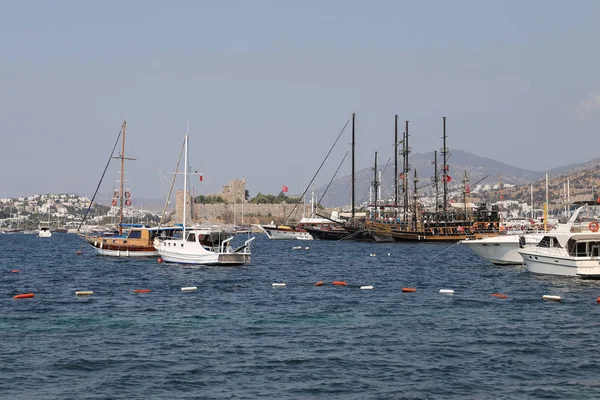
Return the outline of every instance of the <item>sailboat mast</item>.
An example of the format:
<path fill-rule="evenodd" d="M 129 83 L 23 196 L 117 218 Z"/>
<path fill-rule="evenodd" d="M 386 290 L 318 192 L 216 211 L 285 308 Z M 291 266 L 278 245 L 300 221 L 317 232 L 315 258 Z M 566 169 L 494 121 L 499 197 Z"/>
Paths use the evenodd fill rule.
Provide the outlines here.
<path fill-rule="evenodd" d="M 372 185 L 373 185 L 374 199 L 374 209 L 372 217 L 373 220 L 375 220 L 377 215 L 378 192 L 378 188 L 379 184 L 377 174 L 377 152 L 375 152 L 374 171 L 374 179 Z"/>
<path fill-rule="evenodd" d="M 398 115 L 395 115 L 395 129 L 394 152 L 394 202 L 395 218 L 397 221 L 398 215 Z"/>
<path fill-rule="evenodd" d="M 403 143 L 403 161 L 404 165 L 403 170 L 403 182 L 404 204 L 404 221 L 408 220 L 409 207 L 409 203 L 408 182 L 409 178 L 408 174 L 410 169 L 408 155 L 410 153 L 410 149 L 408 145 L 408 136 L 409 138 L 408 125 L 409 121 L 405 121 L 405 129 Z"/>
<path fill-rule="evenodd" d="M 355 216 L 355 112 L 352 115 L 352 139 L 351 148 L 352 152 L 351 175 L 351 188 L 352 192 L 351 197 L 351 203 L 352 211 L 351 209 L 352 220 Z"/>
<path fill-rule="evenodd" d="M 124 173 L 125 165 L 125 148 L 126 126 L 126 119 L 122 126 L 122 134 L 121 159 L 120 181 L 119 194 L 119 201 L 120 205 L 119 210 L 119 235 L 122 235 L 123 214 L 124 200 L 124 189 L 125 171 Z"/>
<path fill-rule="evenodd" d="M 187 190 L 188 182 L 187 184 L 188 177 L 187 172 L 188 174 L 188 141 L 189 125 L 188 121 L 188 128 L 186 132 L 184 143 L 184 175 L 183 206 L 183 238 L 185 239 L 186 220 L 187 214 L 187 200 L 188 202 Z"/>
<path fill-rule="evenodd" d="M 500 220 L 502 223 L 503 219 L 503 198 L 504 200 L 503 191 L 503 187 L 501 173 L 499 173 L 499 185 L 500 203 Z"/>
<path fill-rule="evenodd" d="M 443 209 L 446 214 L 448 201 L 447 197 L 448 193 L 448 174 L 447 155 L 448 151 L 446 147 L 446 117 L 443 117 L 443 146 L 442 150 L 443 158 Z"/>
<path fill-rule="evenodd" d="M 434 151 L 434 162 L 433 160 L 434 168 L 434 173 L 435 193 L 435 212 L 438 212 L 439 202 L 439 182 L 438 165 L 437 161 L 438 159 L 437 155 L 437 151 L 438 150 Z"/>

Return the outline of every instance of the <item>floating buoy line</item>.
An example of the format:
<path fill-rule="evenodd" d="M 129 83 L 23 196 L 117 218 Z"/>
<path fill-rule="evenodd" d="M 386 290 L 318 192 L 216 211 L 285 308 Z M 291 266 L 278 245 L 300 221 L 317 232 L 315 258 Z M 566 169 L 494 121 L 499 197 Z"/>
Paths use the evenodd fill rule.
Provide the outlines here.
<path fill-rule="evenodd" d="M 363 290 L 373 290 L 375 285 L 369 284 L 348 284 L 348 282 L 343 280 L 330 281 L 329 285 L 333 286 L 351 288 Z M 544 301 L 557 302 L 562 302 L 563 298 L 559 295 L 545 294 L 541 296 Z M 23 293 L 12 295 L 12 299 L 26 299 L 35 298 L 35 294 L 31 292 L 29 293 Z M 74 292 L 75 296 L 82 297 L 94 295 L 94 291 L 88 290 L 79 290 Z M 439 294 L 451 296 L 455 295 L 455 289 L 443 288 L 439 290 Z M 412 287 L 402 287 L 400 290 L 401 293 L 416 293 L 418 288 Z M 180 292 L 190 292 L 195 291 L 199 288 L 196 286 L 180 287 Z M 271 285 L 274 288 L 285 288 L 289 286 L 284 282 L 272 282 Z M 491 296 L 498 299 L 507 299 L 509 295 L 502 293 L 490 293 Z M 151 293 L 152 289 L 131 289 L 131 293 L 137 294 L 142 293 Z M 311 283 L 311 286 L 319 287 L 328 286 L 327 282 L 321 281 Z M 10 273 L 21 273 L 20 269 L 13 269 Z M 596 301 L 600 306 L 600 297 L 596 297 Z M 304 286 L 300 283 L 299 287 Z"/>

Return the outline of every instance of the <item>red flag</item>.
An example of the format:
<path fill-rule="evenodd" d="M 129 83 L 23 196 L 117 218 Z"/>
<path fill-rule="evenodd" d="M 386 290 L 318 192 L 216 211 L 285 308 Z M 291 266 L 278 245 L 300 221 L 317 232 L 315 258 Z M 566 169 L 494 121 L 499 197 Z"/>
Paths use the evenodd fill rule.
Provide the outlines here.
<path fill-rule="evenodd" d="M 469 194 L 470 192 L 470 186 L 471 185 L 467 184 L 465 186 L 465 193 Z"/>
<path fill-rule="evenodd" d="M 452 178 L 451 177 L 450 175 L 446 175 L 446 182 L 450 182 Z"/>
<path fill-rule="evenodd" d="M 199 175 L 199 179 L 202 183 L 203 179 L 203 175 Z"/>
<path fill-rule="evenodd" d="M 288 187 L 284 185 L 283 185 L 281 190 L 283 191 L 281 192 L 287 193 L 288 191 Z"/>

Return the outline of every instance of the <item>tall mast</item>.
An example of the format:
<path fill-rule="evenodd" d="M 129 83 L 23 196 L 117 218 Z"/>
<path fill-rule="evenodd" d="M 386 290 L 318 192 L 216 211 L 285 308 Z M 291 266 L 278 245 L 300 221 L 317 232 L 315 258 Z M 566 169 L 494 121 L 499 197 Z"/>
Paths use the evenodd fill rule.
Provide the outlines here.
<path fill-rule="evenodd" d="M 372 183 L 373 187 L 374 195 L 374 211 L 372 217 L 373 221 L 376 217 L 377 212 L 378 194 L 378 188 L 379 184 L 377 174 L 377 152 L 375 152 L 374 174 L 374 179 Z"/>
<path fill-rule="evenodd" d="M 463 184 L 464 186 L 463 191 L 464 189 L 463 197 L 464 207 L 465 221 L 469 221 L 468 211 L 467 200 L 467 194 L 470 192 L 469 179 L 467 175 L 467 171 L 465 169 L 464 173 Z"/>
<path fill-rule="evenodd" d="M 126 120 L 123 121 L 122 128 L 122 137 L 121 158 L 120 156 L 121 162 L 120 178 L 119 195 L 119 201 L 120 205 L 119 210 L 119 235 L 122 235 L 123 212 L 124 202 L 124 186 L 125 174 L 124 170 L 125 164 L 125 148 L 126 126 Z"/>
<path fill-rule="evenodd" d="M 448 191 L 448 173 L 447 156 L 448 150 L 446 146 L 446 117 L 443 117 L 443 145 L 441 153 L 443 154 L 443 207 L 445 214 L 447 211 L 447 207 L 448 201 L 447 197 Z"/>
<path fill-rule="evenodd" d="M 410 153 L 410 149 L 408 145 L 408 139 L 409 135 L 408 130 L 408 125 L 409 121 L 405 121 L 405 127 L 403 143 L 403 161 L 404 165 L 403 170 L 403 183 L 404 205 L 404 220 L 406 221 L 408 218 L 409 207 L 409 203 L 408 182 L 409 178 L 408 174 L 410 169 L 410 166 L 408 162 L 408 154 Z"/>
<path fill-rule="evenodd" d="M 395 115 L 395 129 L 394 152 L 394 200 L 395 218 L 397 221 L 398 213 L 398 115 Z"/>
<path fill-rule="evenodd" d="M 438 150 L 434 151 L 434 158 L 433 162 L 434 166 L 434 175 L 433 180 L 435 184 L 435 212 L 438 212 L 439 202 L 439 176 L 438 172 L 437 155 L 437 151 Z"/>
<path fill-rule="evenodd" d="M 499 183 L 500 201 L 500 221 L 504 220 L 503 219 L 503 198 L 504 200 L 503 191 L 503 186 L 502 182 L 501 173 L 499 173 Z"/>
<path fill-rule="evenodd" d="M 186 131 L 184 143 L 184 176 L 183 207 L 183 238 L 185 239 L 185 235 L 187 212 L 187 204 L 188 198 L 187 194 L 188 166 L 188 143 L 189 137 L 188 139 L 189 127 L 189 120 Z"/>
<path fill-rule="evenodd" d="M 351 210 L 352 220 L 355 216 L 355 112 L 352 115 L 352 138 L 351 149 L 352 154 L 351 173 L 352 205 L 352 212 Z"/>
<path fill-rule="evenodd" d="M 419 181 L 416 170 L 415 168 L 413 181 L 414 183 L 414 217 L 413 221 L 414 231 L 418 231 L 419 230 L 421 226 L 419 218 L 418 199 L 417 185 Z"/>

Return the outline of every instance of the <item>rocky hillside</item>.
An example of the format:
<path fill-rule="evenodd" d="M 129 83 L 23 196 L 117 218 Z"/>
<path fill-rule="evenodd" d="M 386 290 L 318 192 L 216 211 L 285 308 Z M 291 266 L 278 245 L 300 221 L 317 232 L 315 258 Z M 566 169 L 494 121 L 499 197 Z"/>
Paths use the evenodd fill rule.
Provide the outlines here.
<path fill-rule="evenodd" d="M 500 175 L 503 183 L 517 186 L 511 189 L 505 188 L 503 194 L 506 199 L 528 199 L 530 195 L 530 185 L 534 184 L 534 197 L 538 196 L 545 197 L 545 172 L 527 170 L 509 165 L 495 160 L 484 158 L 462 150 L 452 150 L 448 160 L 449 168 L 449 174 L 452 178 L 450 187 L 459 188 L 466 170 L 467 175 L 472 186 L 477 183 L 494 185 L 498 183 Z M 569 180 L 570 194 L 571 201 L 584 198 L 591 199 L 593 190 L 599 187 L 600 179 L 600 171 L 596 171 L 600 163 L 600 158 L 580 164 L 573 164 L 548 171 L 549 179 L 549 197 L 557 199 L 562 195 L 564 185 Z M 434 152 L 410 155 L 411 170 L 410 175 L 411 182 L 416 169 L 419 180 L 418 186 L 420 195 L 426 195 L 434 190 L 432 182 L 434 174 Z M 329 207 L 345 206 L 351 204 L 351 175 L 346 175 L 333 181 L 322 201 L 323 205 Z M 369 192 L 373 176 L 373 170 L 369 167 L 356 172 L 356 182 L 355 203 L 359 204 L 369 199 Z M 378 167 L 384 171 L 381 186 L 382 198 L 393 198 L 394 172 L 393 159 L 387 166 L 383 164 Z M 315 188 L 318 198 L 325 191 L 326 186 Z M 438 164 L 441 170 L 442 160 L 438 153 Z M 492 192 L 490 196 L 498 196 Z M 399 164 L 403 159 L 399 157 Z"/>

